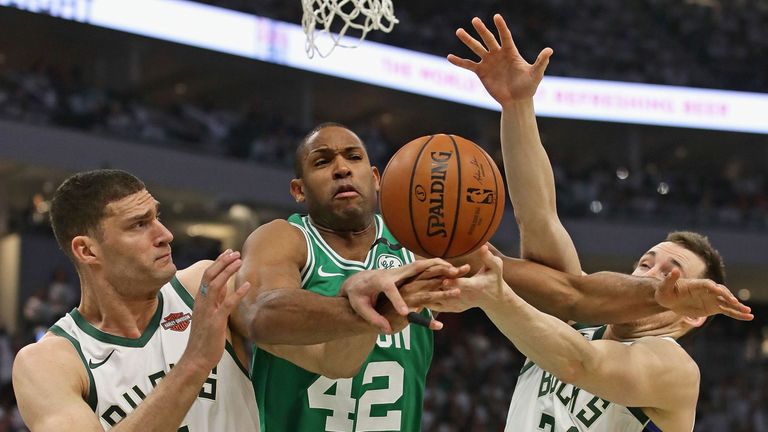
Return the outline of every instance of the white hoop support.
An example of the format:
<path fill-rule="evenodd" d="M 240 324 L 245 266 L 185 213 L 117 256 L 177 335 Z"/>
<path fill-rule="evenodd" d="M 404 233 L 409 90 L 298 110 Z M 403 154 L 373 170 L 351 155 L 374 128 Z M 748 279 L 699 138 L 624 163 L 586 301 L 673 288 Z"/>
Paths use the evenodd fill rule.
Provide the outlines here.
<path fill-rule="evenodd" d="M 307 38 L 305 47 L 308 57 L 312 58 L 316 53 L 325 59 L 338 46 L 353 48 L 357 45 L 345 45 L 341 43 L 342 38 L 351 30 L 360 32 L 358 42 L 364 40 L 370 30 L 375 30 L 389 33 L 398 22 L 394 14 L 392 0 L 301 0 L 303 9 L 302 26 Z M 317 44 L 317 34 L 323 35 L 331 40 L 333 44 L 325 53 Z M 340 29 L 336 32 L 332 31 L 332 25 L 336 19 L 337 25 L 341 24 L 338 20 L 343 22 Z"/>

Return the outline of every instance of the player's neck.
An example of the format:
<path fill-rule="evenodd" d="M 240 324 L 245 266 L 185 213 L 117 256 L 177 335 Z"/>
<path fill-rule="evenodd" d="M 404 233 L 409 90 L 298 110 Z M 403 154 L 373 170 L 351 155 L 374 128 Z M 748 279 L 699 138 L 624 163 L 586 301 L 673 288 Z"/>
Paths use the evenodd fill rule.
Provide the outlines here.
<path fill-rule="evenodd" d="M 376 233 L 376 228 L 375 219 L 371 217 L 369 223 L 361 229 L 355 229 L 343 230 L 328 228 L 319 223 L 310 217 L 310 221 L 320 234 L 325 241 L 338 253 L 345 258 L 360 261 L 364 258 L 375 239 Z"/>
<path fill-rule="evenodd" d="M 103 332 L 118 336 L 129 338 L 136 338 L 140 337 L 154 315 L 158 306 L 157 294 L 140 297 L 127 298 L 119 294 L 117 290 L 105 281 L 97 281 L 92 278 L 81 278 L 82 295 L 78 310 L 83 317 L 92 325 Z"/>

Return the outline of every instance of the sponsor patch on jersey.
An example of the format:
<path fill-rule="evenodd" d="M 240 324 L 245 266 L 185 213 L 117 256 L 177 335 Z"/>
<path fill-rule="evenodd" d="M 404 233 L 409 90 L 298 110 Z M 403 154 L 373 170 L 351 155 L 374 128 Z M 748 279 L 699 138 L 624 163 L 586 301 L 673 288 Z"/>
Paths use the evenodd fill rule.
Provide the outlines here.
<path fill-rule="evenodd" d="M 401 267 L 403 264 L 402 260 L 398 257 L 393 255 L 387 254 L 381 254 L 378 258 L 376 267 L 380 269 L 389 269 Z"/>
<path fill-rule="evenodd" d="M 177 313 L 171 313 L 164 318 L 162 323 L 162 327 L 166 330 L 171 330 L 179 332 L 183 332 L 190 325 L 191 319 L 191 314 L 189 313 L 175 312 Z"/>

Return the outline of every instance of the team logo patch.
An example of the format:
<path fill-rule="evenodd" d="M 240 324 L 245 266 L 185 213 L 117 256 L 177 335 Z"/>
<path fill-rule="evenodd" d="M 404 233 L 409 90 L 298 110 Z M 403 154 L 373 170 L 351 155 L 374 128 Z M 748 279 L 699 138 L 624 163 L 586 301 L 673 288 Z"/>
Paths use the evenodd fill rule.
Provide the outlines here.
<path fill-rule="evenodd" d="M 398 257 L 393 255 L 387 254 L 383 254 L 378 257 L 377 262 L 377 268 L 384 269 L 389 269 L 401 267 L 403 264 L 402 260 Z"/>
<path fill-rule="evenodd" d="M 191 320 L 191 314 L 187 313 L 178 312 L 167 315 L 163 320 L 162 327 L 166 330 L 174 330 L 172 331 L 182 332 L 187 329 L 190 324 Z"/>

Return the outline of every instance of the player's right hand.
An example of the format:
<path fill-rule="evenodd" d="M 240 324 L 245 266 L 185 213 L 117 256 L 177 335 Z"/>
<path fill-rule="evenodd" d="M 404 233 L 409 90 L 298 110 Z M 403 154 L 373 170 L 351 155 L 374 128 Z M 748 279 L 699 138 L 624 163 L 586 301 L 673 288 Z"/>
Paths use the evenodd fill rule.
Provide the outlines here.
<path fill-rule="evenodd" d="M 217 365 L 221 358 L 225 347 L 229 316 L 239 302 L 246 294 L 251 287 L 247 281 L 234 291 L 227 290 L 228 281 L 237 271 L 241 267 L 240 253 L 236 251 L 226 250 L 204 271 L 195 299 L 189 340 L 185 352 L 179 362 L 191 363 L 209 373 L 211 369 Z"/>

